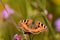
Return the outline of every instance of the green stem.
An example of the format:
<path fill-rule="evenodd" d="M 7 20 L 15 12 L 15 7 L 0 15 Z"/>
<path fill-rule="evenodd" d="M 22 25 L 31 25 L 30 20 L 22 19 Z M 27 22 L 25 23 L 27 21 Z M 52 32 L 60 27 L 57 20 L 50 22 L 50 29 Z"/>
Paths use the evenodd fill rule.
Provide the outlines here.
<path fill-rule="evenodd" d="M 43 15 L 42 15 L 46 22 L 49 27 L 50 32 L 51 30 L 52 35 L 54 38 L 56 40 L 55 35 L 55 33 L 52 27 L 51 22 L 49 22 L 49 19 L 48 21 L 47 16 Z"/>

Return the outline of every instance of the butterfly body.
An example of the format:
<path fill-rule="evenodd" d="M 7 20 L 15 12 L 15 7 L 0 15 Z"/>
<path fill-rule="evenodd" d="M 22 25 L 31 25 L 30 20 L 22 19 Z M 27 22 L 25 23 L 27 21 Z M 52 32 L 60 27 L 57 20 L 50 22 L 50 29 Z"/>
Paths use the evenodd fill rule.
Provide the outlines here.
<path fill-rule="evenodd" d="M 47 27 L 40 22 L 37 21 L 30 20 L 31 19 L 23 20 L 18 23 L 21 24 L 22 28 L 25 30 L 25 33 L 27 31 L 33 34 L 36 34 L 42 32 L 42 31 L 47 30 Z M 32 25 L 34 25 L 32 26 Z M 32 27 L 32 28 L 31 28 Z"/>

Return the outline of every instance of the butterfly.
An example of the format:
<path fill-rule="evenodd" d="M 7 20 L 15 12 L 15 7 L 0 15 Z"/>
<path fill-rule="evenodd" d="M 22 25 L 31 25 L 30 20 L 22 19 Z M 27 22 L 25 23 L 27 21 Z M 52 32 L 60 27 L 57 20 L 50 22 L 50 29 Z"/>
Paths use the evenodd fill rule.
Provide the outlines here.
<path fill-rule="evenodd" d="M 38 21 L 36 21 L 29 19 L 25 20 L 21 20 L 19 23 L 20 26 L 21 24 L 21 26 L 25 32 L 34 34 L 38 34 L 39 33 L 47 30 L 47 26 L 46 26 L 40 22 Z"/>

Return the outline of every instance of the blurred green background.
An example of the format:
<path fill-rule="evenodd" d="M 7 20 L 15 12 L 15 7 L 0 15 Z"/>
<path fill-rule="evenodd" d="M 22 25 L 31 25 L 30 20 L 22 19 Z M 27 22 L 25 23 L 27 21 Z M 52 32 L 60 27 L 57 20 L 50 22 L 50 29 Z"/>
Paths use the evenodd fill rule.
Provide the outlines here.
<path fill-rule="evenodd" d="M 20 34 L 18 35 L 25 36 L 21 33 L 23 32 L 21 31 L 18 29 L 17 29 L 19 21 L 21 20 L 28 19 L 36 20 L 41 22 L 48 27 L 48 30 L 40 33 L 38 34 L 28 34 L 29 38 L 29 39 L 26 40 L 60 40 L 60 31 L 57 31 L 56 26 L 53 24 L 55 24 L 55 20 L 60 17 L 60 0 L 0 0 L 0 40 L 14 40 L 14 38 L 13 38 L 15 34 Z M 4 7 L 6 6 L 3 5 L 5 5 L 8 4 L 10 8 L 14 10 L 14 12 L 11 16 L 10 13 L 8 18 L 4 18 L 3 13 L 2 13 L 4 9 L 8 9 Z M 51 14 L 52 17 L 48 16 Z M 60 27 L 60 26 L 59 25 L 59 27 Z"/>

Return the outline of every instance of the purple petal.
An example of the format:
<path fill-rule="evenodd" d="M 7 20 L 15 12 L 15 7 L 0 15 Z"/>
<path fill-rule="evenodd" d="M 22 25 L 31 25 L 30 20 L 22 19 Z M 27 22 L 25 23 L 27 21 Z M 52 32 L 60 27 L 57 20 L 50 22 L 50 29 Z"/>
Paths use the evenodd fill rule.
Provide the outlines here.
<path fill-rule="evenodd" d="M 14 35 L 14 39 L 19 40 L 21 39 L 20 35 L 16 34 Z"/>
<path fill-rule="evenodd" d="M 60 31 L 60 18 L 58 18 L 55 22 L 55 24 L 57 31 Z"/>
<path fill-rule="evenodd" d="M 14 10 L 10 8 L 6 3 L 5 6 L 6 9 L 3 10 L 3 16 L 4 18 L 8 18 L 10 15 L 14 13 Z"/>
<path fill-rule="evenodd" d="M 5 4 L 5 8 L 6 8 L 9 14 L 13 14 L 14 12 L 14 10 L 10 8 L 8 4 Z"/>
<path fill-rule="evenodd" d="M 18 38 L 18 34 L 15 34 L 14 37 L 14 39 L 17 39 Z"/>
<path fill-rule="evenodd" d="M 6 10 L 3 10 L 3 16 L 4 18 L 8 18 L 9 16 Z"/>
<path fill-rule="evenodd" d="M 9 14 L 13 14 L 14 12 L 14 10 L 10 9 L 8 11 Z"/>
<path fill-rule="evenodd" d="M 54 17 L 53 16 L 52 14 L 48 14 L 48 18 L 50 19 Z"/>

